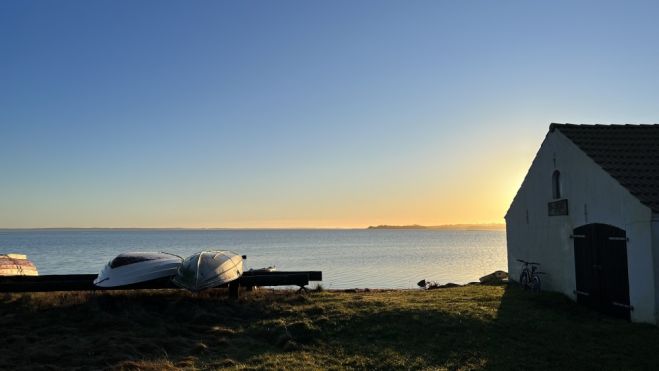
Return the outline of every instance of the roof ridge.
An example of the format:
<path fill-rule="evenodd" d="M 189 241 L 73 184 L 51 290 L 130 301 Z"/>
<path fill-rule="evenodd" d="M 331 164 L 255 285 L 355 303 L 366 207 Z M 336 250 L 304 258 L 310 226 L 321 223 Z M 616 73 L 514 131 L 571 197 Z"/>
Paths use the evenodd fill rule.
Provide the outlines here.
<path fill-rule="evenodd" d="M 550 131 L 552 128 L 569 127 L 581 127 L 585 128 L 596 127 L 654 127 L 659 126 L 659 123 L 647 124 L 643 123 L 637 124 L 583 124 L 561 123 L 556 123 L 552 122 L 550 125 Z"/>

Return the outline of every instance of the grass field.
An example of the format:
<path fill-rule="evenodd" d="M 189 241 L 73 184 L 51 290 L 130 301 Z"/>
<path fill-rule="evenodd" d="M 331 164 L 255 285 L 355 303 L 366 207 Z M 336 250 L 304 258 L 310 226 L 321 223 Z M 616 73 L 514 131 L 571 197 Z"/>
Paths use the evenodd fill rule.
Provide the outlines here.
<path fill-rule="evenodd" d="M 176 290 L 99 293 L 62 293 L 0 294 L 0 369 L 51 369 L 55 368 L 92 369 L 106 368 L 133 369 L 344 369 L 560 369 L 598 370 L 603 369 L 655 369 L 659 363 L 659 329 L 605 317 L 587 310 L 556 294 L 532 295 L 515 287 L 474 285 L 462 287 L 424 291 L 314 292 L 304 295 L 286 291 L 245 293 L 240 300 L 229 300 L 223 290 L 212 290 L 196 295 Z"/>

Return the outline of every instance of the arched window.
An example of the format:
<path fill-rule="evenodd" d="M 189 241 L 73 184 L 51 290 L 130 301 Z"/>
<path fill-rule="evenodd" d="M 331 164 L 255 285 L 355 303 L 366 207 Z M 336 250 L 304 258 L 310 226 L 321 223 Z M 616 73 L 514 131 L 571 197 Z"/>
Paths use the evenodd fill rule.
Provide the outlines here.
<path fill-rule="evenodd" d="M 552 194 L 554 199 L 560 199 L 562 196 L 562 189 L 561 184 L 560 173 L 557 169 L 553 172 L 552 179 Z"/>

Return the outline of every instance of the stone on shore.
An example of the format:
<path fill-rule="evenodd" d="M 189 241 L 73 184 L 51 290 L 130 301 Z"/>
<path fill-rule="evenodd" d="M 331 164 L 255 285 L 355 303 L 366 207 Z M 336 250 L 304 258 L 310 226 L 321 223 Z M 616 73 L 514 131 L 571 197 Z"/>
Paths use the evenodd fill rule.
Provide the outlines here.
<path fill-rule="evenodd" d="M 480 283 L 485 284 L 497 284 L 505 282 L 507 282 L 508 278 L 508 273 L 500 270 L 498 270 L 490 274 L 484 276 L 479 279 Z"/>

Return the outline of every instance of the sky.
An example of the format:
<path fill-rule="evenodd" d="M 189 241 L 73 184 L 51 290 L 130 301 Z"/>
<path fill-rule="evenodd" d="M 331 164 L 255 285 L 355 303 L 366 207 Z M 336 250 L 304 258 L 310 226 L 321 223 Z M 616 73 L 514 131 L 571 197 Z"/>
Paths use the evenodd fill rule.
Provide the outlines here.
<path fill-rule="evenodd" d="M 551 122 L 583 124 L 656 123 L 659 116 L 659 3 L 650 1 L 250 1 L 4 1 L 0 1 L 0 228 L 65 227 L 310 228 L 318 227 L 357 228 L 381 224 L 415 224 L 500 223 Z"/>

